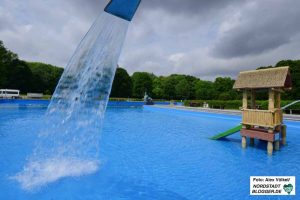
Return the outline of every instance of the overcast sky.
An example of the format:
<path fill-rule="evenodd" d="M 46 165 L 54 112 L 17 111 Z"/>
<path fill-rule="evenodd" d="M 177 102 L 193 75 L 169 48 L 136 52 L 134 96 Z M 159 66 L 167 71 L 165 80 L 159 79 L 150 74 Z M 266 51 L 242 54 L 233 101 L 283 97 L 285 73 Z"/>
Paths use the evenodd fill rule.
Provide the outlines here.
<path fill-rule="evenodd" d="M 145 71 L 152 72 L 158 75 L 166 75 L 175 73 L 195 75 L 200 78 L 212 80 L 217 76 L 228 76 L 235 77 L 240 70 L 251 69 L 265 65 L 273 65 L 278 61 L 284 59 L 300 59 L 300 0 L 142 0 L 142 4 L 130 26 L 119 64 L 131 73 L 138 71 Z M 39 61 L 64 67 L 74 51 L 77 45 L 108 1 L 102 0 L 0 0 L 0 38 L 8 48 L 17 53 L 21 59 L 32 61 Z"/>

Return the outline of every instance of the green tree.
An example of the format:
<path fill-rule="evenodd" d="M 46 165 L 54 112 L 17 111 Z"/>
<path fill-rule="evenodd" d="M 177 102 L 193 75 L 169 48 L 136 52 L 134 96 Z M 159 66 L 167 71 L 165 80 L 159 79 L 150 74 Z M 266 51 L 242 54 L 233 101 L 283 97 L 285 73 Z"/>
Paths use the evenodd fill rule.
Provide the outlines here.
<path fill-rule="evenodd" d="M 188 81 L 189 87 L 189 94 L 188 99 L 196 99 L 196 90 L 195 86 L 200 79 L 193 76 L 188 75 L 184 78 Z"/>
<path fill-rule="evenodd" d="M 152 94 L 152 90 L 153 74 L 152 74 L 145 72 L 136 72 L 132 75 L 133 91 L 133 97 L 138 98 L 143 98 L 145 93 L 146 91 L 147 93 L 147 94 L 151 96 Z"/>
<path fill-rule="evenodd" d="M 7 88 L 9 84 L 8 75 L 9 77 L 9 70 L 12 66 L 14 62 L 18 60 L 17 55 L 7 50 L 2 41 L 0 41 L 0 87 L 3 88 Z"/>
<path fill-rule="evenodd" d="M 229 77 L 219 77 L 217 79 L 216 77 L 214 84 L 215 84 L 215 88 L 218 92 L 222 93 L 220 92 L 230 91 L 233 87 L 235 81 L 233 80 Z"/>
<path fill-rule="evenodd" d="M 32 82 L 33 82 L 32 87 L 30 91 L 33 92 L 40 92 L 42 93 L 51 95 L 54 91 L 59 80 L 63 72 L 63 69 L 49 64 L 47 64 L 36 62 L 27 62 L 28 65 L 33 75 Z"/>
<path fill-rule="evenodd" d="M 32 74 L 26 62 L 19 60 L 17 55 L 11 52 L 5 48 L 2 41 L 0 41 L 0 87 L 2 88 L 17 89 L 21 90 L 22 93 L 25 93 L 29 91 L 32 85 Z"/>
<path fill-rule="evenodd" d="M 190 87 L 192 86 L 190 86 L 188 81 L 185 78 L 181 80 L 176 84 L 175 88 L 176 94 L 177 99 L 181 99 L 184 100 L 189 98 L 190 94 Z"/>
<path fill-rule="evenodd" d="M 32 73 L 26 63 L 26 62 L 18 60 L 15 60 L 12 64 L 8 70 L 8 84 L 7 88 L 16 89 L 20 90 L 22 93 L 26 93 L 30 91 L 30 89 L 32 86 Z"/>
<path fill-rule="evenodd" d="M 298 100 L 300 99 L 300 60 L 282 60 L 275 65 L 275 67 L 288 66 L 290 67 L 291 74 L 292 78 L 292 82 L 293 86 L 291 91 L 288 92 L 283 94 L 283 98 L 285 99 Z"/>
<path fill-rule="evenodd" d="M 214 87 L 214 83 L 210 81 L 205 81 L 199 80 L 195 85 L 194 89 L 195 87 L 196 98 L 200 100 L 212 100 L 216 98 L 217 97 L 217 93 Z"/>
<path fill-rule="evenodd" d="M 194 85 L 196 84 L 199 79 L 195 77 L 191 76 L 181 75 L 177 74 L 173 74 L 169 76 L 164 78 L 163 87 L 164 94 L 164 98 L 169 99 L 194 99 L 195 97 L 195 89 Z"/>
<path fill-rule="evenodd" d="M 132 93 L 132 82 L 131 78 L 125 69 L 121 68 L 117 68 L 113 83 L 111 94 L 110 96 L 112 97 L 119 98 L 126 98 L 131 97 Z"/>
<path fill-rule="evenodd" d="M 220 92 L 218 99 L 221 100 L 231 100 L 235 98 L 232 98 L 232 95 L 231 97 L 230 92 L 222 92 L 221 94 Z"/>
<path fill-rule="evenodd" d="M 218 77 L 217 79 L 216 77 L 214 84 L 216 92 L 217 90 L 218 95 L 218 99 L 223 100 L 232 100 L 236 99 L 238 95 L 236 91 L 232 89 L 235 82 L 235 80 L 234 80 L 229 77 Z"/>
<path fill-rule="evenodd" d="M 176 88 L 175 88 L 178 83 L 180 78 L 179 79 L 179 75 L 175 74 L 173 74 L 165 78 L 165 80 L 163 86 L 164 94 L 164 98 L 169 100 L 174 99 L 177 97 L 176 90 Z"/>
<path fill-rule="evenodd" d="M 163 99 L 164 97 L 164 80 L 165 78 L 161 76 L 159 77 L 155 77 L 153 80 L 153 87 L 152 92 L 153 98 L 158 99 Z"/>

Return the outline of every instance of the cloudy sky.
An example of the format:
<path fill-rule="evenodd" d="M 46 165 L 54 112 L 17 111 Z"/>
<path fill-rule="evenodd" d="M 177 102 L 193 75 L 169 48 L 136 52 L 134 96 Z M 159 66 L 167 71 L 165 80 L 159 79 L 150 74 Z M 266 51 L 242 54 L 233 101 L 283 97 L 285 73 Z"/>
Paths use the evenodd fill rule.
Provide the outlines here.
<path fill-rule="evenodd" d="M 300 0 L 142 0 L 142 4 L 130 26 L 125 45 L 119 63 L 131 73 L 138 71 L 146 71 L 161 75 L 166 75 L 175 73 L 195 75 L 200 78 L 212 80 L 217 76 L 228 76 L 235 77 L 240 70 L 251 69 L 265 65 L 273 65 L 281 59 L 300 59 L 300 28 L 299 24 L 300 14 Z M 32 61 L 39 61 L 64 67 L 78 44 L 93 22 L 108 1 L 102 0 L 0 0 L 0 38 L 8 48 L 17 53 L 21 59 Z"/>

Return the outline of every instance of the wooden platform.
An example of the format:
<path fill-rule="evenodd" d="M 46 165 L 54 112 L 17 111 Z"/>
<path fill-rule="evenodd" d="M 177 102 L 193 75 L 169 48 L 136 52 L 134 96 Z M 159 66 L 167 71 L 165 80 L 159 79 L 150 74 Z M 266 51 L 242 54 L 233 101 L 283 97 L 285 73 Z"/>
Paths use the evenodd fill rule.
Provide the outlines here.
<path fill-rule="evenodd" d="M 241 129 L 240 134 L 241 132 L 241 136 L 263 140 L 271 142 L 274 142 L 279 139 L 279 132 L 270 133 L 266 130 L 262 129 Z"/>

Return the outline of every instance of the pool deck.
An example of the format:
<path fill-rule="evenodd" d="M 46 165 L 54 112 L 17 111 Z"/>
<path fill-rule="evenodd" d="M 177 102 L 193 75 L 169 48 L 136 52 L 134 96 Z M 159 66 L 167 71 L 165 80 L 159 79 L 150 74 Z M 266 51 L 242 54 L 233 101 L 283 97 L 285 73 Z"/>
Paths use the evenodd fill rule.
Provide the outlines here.
<path fill-rule="evenodd" d="M 163 105 L 154 105 L 154 107 L 160 108 L 171 109 L 182 110 L 198 112 L 205 112 L 221 114 L 233 115 L 237 115 L 241 116 L 242 114 L 242 112 L 238 110 L 233 110 L 215 109 L 208 108 L 194 107 L 179 106 Z M 285 120 L 294 121 L 300 121 L 300 115 L 286 114 L 284 114 L 284 118 Z"/>

